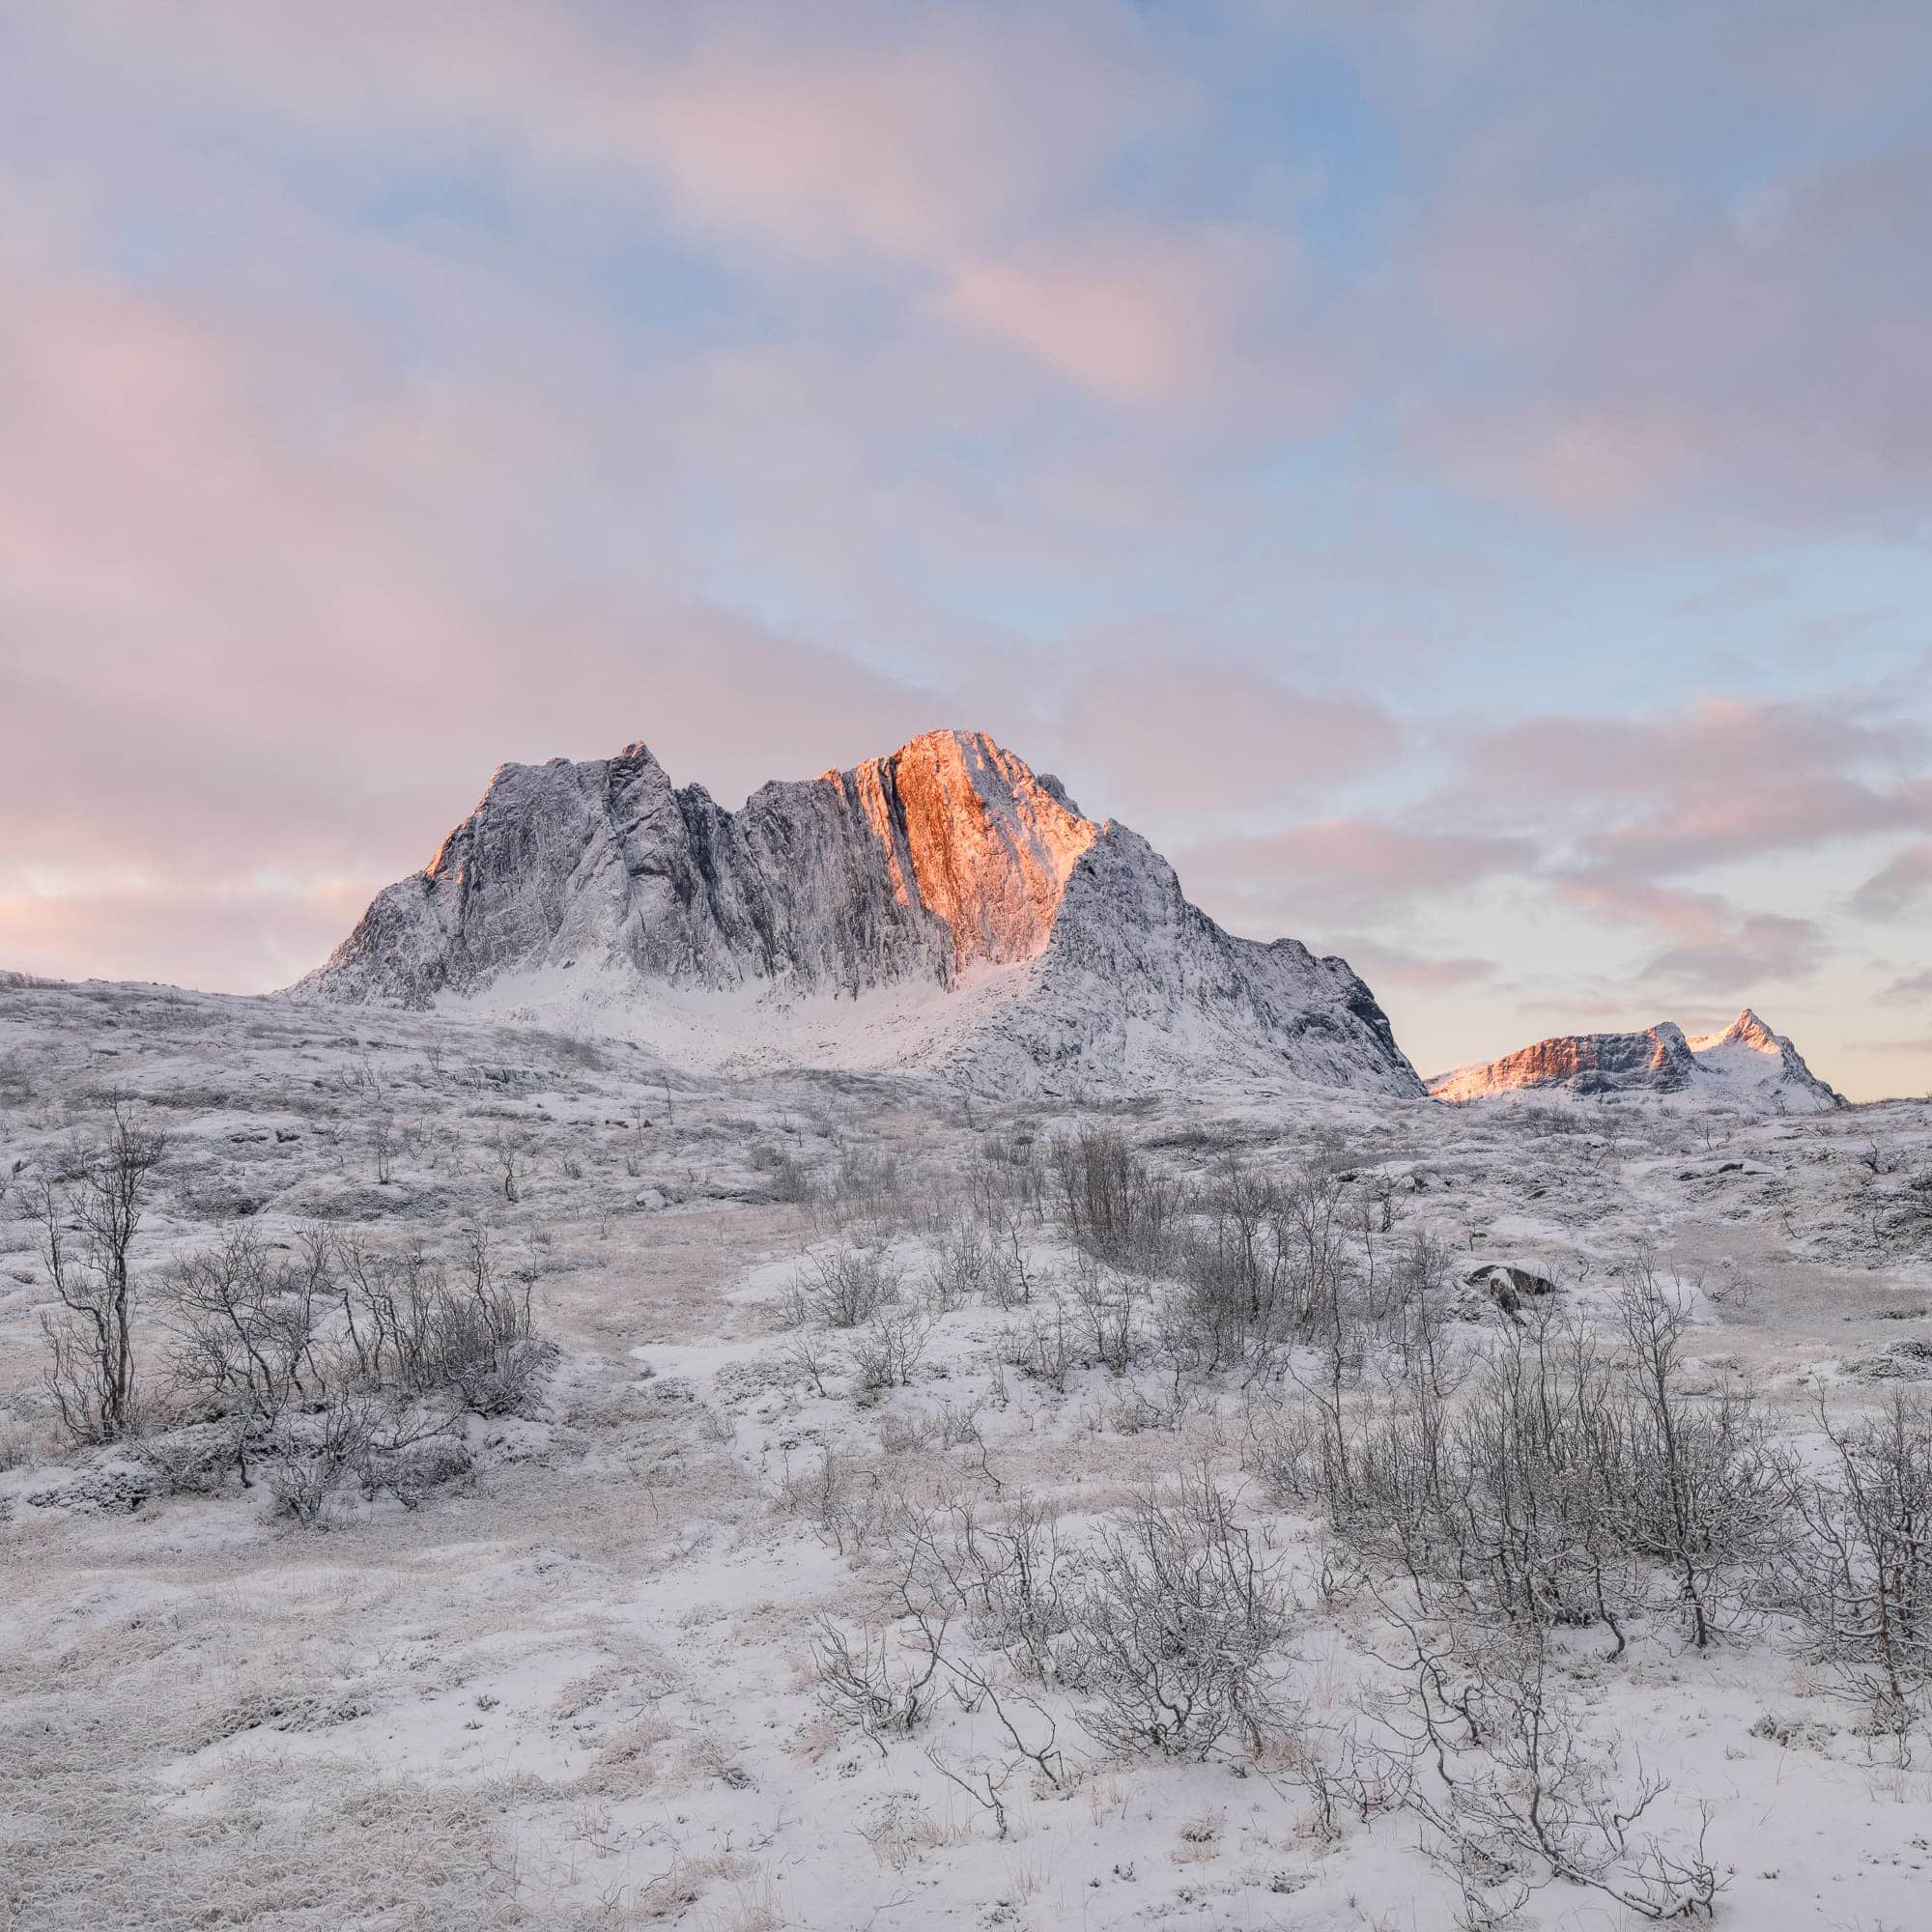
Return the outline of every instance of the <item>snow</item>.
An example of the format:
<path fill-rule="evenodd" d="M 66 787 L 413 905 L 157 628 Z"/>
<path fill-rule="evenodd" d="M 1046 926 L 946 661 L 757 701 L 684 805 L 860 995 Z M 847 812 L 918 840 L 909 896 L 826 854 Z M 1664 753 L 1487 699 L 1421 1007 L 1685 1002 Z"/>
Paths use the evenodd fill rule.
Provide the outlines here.
<path fill-rule="evenodd" d="M 1804 1431 L 1816 1394 L 1852 1415 L 1874 1400 L 1851 1369 L 1930 1321 L 1932 1106 L 1911 1102 L 1787 1117 L 1668 1110 L 1643 1094 L 1520 1095 L 1505 1109 L 1244 1081 L 1177 1085 L 1128 1102 L 1063 1094 L 990 1104 L 919 1073 L 687 1072 L 582 1024 L 533 1031 L 511 1020 L 90 986 L 0 988 L 0 1401 L 28 1444 L 0 1479 L 0 1755 L 8 1760 L 1 1886 L 30 1887 L 22 1927 L 614 1925 L 920 1932 L 925 1927 L 1447 1928 L 1457 1900 L 1401 1813 L 1323 1829 L 1288 1765 L 1109 1763 L 1058 1706 L 1075 1771 L 1065 1789 L 1016 1776 L 1006 1835 L 939 1768 L 992 1760 L 1002 1742 L 989 1710 L 947 1705 L 917 1737 L 876 1746 L 830 1724 L 811 1679 L 811 1617 L 856 1629 L 888 1603 L 891 1564 L 822 1534 L 795 1489 L 830 1450 L 864 1483 L 994 1511 L 1031 1497 L 1075 1546 L 1126 1495 L 1206 1460 L 1240 1488 L 1245 1520 L 1286 1562 L 1299 1605 L 1285 1670 L 1310 1711 L 1344 1714 L 1387 1691 L 1362 1600 L 1323 1607 L 1324 1532 L 1242 1472 L 1244 1430 L 1277 1391 L 1204 1382 L 1171 1430 L 1128 1425 L 1129 1396 L 1169 1397 L 1162 1375 L 1075 1364 L 1059 1389 L 1011 1364 L 1029 1311 L 972 1298 L 940 1314 L 912 1384 L 860 1401 L 840 1369 L 820 1395 L 792 1364 L 781 1303 L 810 1256 L 871 1241 L 917 1286 L 980 1157 L 1027 1136 L 1048 1144 L 1095 1126 L 1120 1132 L 1177 1184 L 1200 1184 L 1231 1152 L 1274 1173 L 1317 1157 L 1387 1188 L 1395 1233 L 1440 1241 L 1461 1278 L 1497 1261 L 1543 1274 L 1585 1320 L 1603 1316 L 1610 1267 L 1641 1244 L 1694 1300 L 1693 1358 L 1752 1370 L 1781 1426 Z M 542 1417 L 479 1428 L 474 1480 L 413 1510 L 353 1502 L 325 1534 L 293 1530 L 238 1489 L 104 1513 L 80 1494 L 94 1468 L 47 1437 L 37 1317 L 46 1298 L 24 1178 L 94 1125 L 113 1094 L 176 1133 L 162 1192 L 136 1249 L 143 1279 L 238 1216 L 280 1240 L 320 1215 L 374 1239 L 449 1243 L 471 1222 L 530 1269 L 567 1360 Z M 1680 1821 L 1708 1799 L 1711 1848 L 1729 1877 L 1718 1920 L 1755 1932 L 1918 1923 L 1930 1875 L 1924 1772 L 1891 1765 L 1852 1710 L 1767 1627 L 1692 1655 L 1661 1627 L 1613 1665 L 1577 1644 L 1570 1685 L 1596 1738 L 1641 1746 Z M 878 1211 L 782 1201 L 781 1160 L 874 1179 Z M 1620 1921 L 1570 1887 L 1537 1891 L 1521 1922 L 1569 1932 Z M 1074 1282 L 1079 1261 L 1048 1223 L 1027 1222 L 1025 1258 L 1046 1295 Z M 527 1133 L 532 1169 L 515 1204 L 496 1185 L 490 1136 Z M 740 995 L 701 988 L 688 1025 L 745 1039 Z M 405 1143 L 390 1183 L 374 1183 L 369 1135 L 384 1119 Z M 45 1874 L 86 1871 L 85 1892 L 60 1901 Z M 1479 1294 L 1466 1332 L 1480 1340 L 1500 1319 Z M 1727 1033 L 1692 1052 L 1764 1055 Z M 809 1024 L 842 1026 L 864 999 Z"/>

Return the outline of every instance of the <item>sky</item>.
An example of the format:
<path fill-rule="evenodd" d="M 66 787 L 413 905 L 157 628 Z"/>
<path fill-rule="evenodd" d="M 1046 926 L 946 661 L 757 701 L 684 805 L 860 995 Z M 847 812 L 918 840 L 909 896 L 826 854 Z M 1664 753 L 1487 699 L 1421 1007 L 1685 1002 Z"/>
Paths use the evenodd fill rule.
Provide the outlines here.
<path fill-rule="evenodd" d="M 673 775 L 733 805 L 760 781 L 846 766 L 938 725 L 983 729 L 1166 852 L 1193 898 L 1235 930 L 1343 952 L 1371 982 L 1425 1074 L 1570 1030 L 1722 1023 L 1747 1002 L 1853 1097 L 1932 1091 L 1932 14 L 1924 0 L 69 0 L 0 11 L 0 967 L 251 991 L 281 986 L 327 955 L 378 887 L 419 867 L 503 761 L 599 756 L 642 738 Z"/>

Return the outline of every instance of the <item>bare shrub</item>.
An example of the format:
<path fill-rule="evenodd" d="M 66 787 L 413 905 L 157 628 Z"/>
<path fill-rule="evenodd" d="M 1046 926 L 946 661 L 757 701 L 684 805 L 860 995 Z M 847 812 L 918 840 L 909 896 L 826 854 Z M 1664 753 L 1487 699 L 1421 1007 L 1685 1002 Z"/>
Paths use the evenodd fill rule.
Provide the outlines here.
<path fill-rule="evenodd" d="M 366 1397 L 333 1390 L 314 1413 L 276 1415 L 262 1450 L 267 1466 L 266 1483 L 279 1510 L 308 1527 L 323 1524 L 344 1480 L 371 1457 L 383 1414 L 379 1404 Z"/>
<path fill-rule="evenodd" d="M 1055 1144 L 1051 1162 L 1067 1239 L 1115 1267 L 1144 1274 L 1158 1273 L 1168 1262 L 1180 1200 L 1177 1185 L 1154 1175 L 1116 1129 L 1088 1129 L 1074 1139 Z"/>
<path fill-rule="evenodd" d="M 1696 1648 L 1705 1648 L 1719 1626 L 1743 1616 L 1749 1591 L 1739 1585 L 1755 1575 L 1783 1527 L 1785 1492 L 1776 1462 L 1769 1453 L 1753 1391 L 1733 1378 L 1694 1393 L 1686 1387 L 1680 1352 L 1690 1312 L 1684 1296 L 1661 1283 L 1649 1256 L 1638 1253 L 1625 1265 L 1617 1311 L 1627 1345 L 1625 1373 L 1635 1399 L 1625 1406 L 1623 1422 L 1631 1477 L 1618 1502 L 1618 1530 L 1628 1546 L 1662 1566 L 1673 1579 L 1687 1631 Z"/>
<path fill-rule="evenodd" d="M 0 1413 L 0 1473 L 30 1464 L 35 1458 L 35 1433 L 24 1420 Z"/>
<path fill-rule="evenodd" d="M 805 1306 L 811 1317 L 830 1328 L 850 1329 L 868 1321 L 884 1307 L 898 1300 L 902 1287 L 902 1275 L 884 1251 L 842 1245 L 808 1257 L 801 1288 Z"/>
<path fill-rule="evenodd" d="M 1104 1747 L 1122 1754 L 1206 1760 L 1233 1736 L 1257 1755 L 1289 1722 L 1275 1665 L 1292 1624 L 1276 1562 L 1258 1555 L 1251 1532 L 1237 1520 L 1236 1501 L 1204 1471 L 1164 1494 L 1146 1494 L 1107 1523 L 1073 1603 L 1065 1673 L 1082 1694 L 1081 1721 Z"/>
<path fill-rule="evenodd" d="M 1028 1307 L 1024 1319 L 1008 1331 L 1002 1345 L 1002 1358 L 1026 1376 L 1059 1392 L 1065 1392 L 1067 1378 L 1078 1362 L 1076 1332 L 1064 1307 L 1057 1304 Z"/>
<path fill-rule="evenodd" d="M 321 1230 L 304 1232 L 288 1250 L 274 1250 L 252 1230 L 242 1229 L 163 1271 L 156 1292 L 173 1338 L 168 1359 L 178 1425 L 144 1444 L 146 1459 L 171 1492 L 212 1488 L 229 1467 L 248 1486 L 258 1464 L 280 1509 L 304 1524 L 321 1523 L 351 1476 L 371 1495 L 385 1491 L 412 1508 L 427 1491 L 468 1467 L 468 1454 L 450 1434 L 462 1410 L 488 1416 L 528 1412 L 555 1361 L 556 1347 L 535 1329 L 528 1281 L 497 1279 L 486 1238 L 472 1234 L 456 1273 L 417 1252 L 368 1249 Z"/>
<path fill-rule="evenodd" d="M 1146 1350 L 1141 1315 L 1142 1291 L 1132 1276 L 1117 1274 L 1084 1254 L 1074 1268 L 1068 1284 L 1073 1301 L 1079 1307 L 1094 1358 L 1116 1376 L 1124 1376 Z"/>
<path fill-rule="evenodd" d="M 881 1309 L 857 1332 L 852 1347 L 852 1363 L 861 1388 L 873 1391 L 909 1386 L 932 1334 L 932 1320 L 914 1310 Z"/>
<path fill-rule="evenodd" d="M 1536 1889 L 1558 1880 L 1601 1892 L 1639 1918 L 1658 1919 L 1711 1916 L 1724 1881 L 1706 1854 L 1703 1829 L 1692 1839 L 1644 1829 L 1642 1821 L 1669 1787 L 1637 1758 L 1627 1775 L 1616 1741 L 1588 1739 L 1578 1702 L 1564 1690 L 1549 1633 L 1539 1624 L 1502 1621 L 1424 1624 L 1386 1597 L 1381 1605 L 1409 1647 L 1408 1684 L 1413 1757 L 1402 1781 L 1406 1804 L 1430 1828 L 1426 1847 L 1459 1886 L 1463 1926 L 1496 1926 L 1514 1918 Z"/>
<path fill-rule="evenodd" d="M 987 1293 L 997 1263 L 990 1243 L 982 1234 L 972 1228 L 959 1228 L 942 1239 L 926 1270 L 928 1303 L 936 1314 L 945 1314 Z"/>
<path fill-rule="evenodd" d="M 456 1271 L 418 1251 L 374 1249 L 344 1241 L 332 1248 L 344 1333 L 361 1378 L 423 1397 L 454 1390 L 469 1408 L 485 1417 L 525 1412 L 533 1404 L 555 1364 L 557 1350 L 536 1327 L 528 1279 L 498 1280 L 489 1243 L 481 1231 L 469 1232 Z"/>
<path fill-rule="evenodd" d="M 521 1191 L 532 1162 L 532 1138 L 526 1128 L 500 1127 L 491 1132 L 486 1144 L 497 1171 L 498 1179 L 505 1201 L 515 1205 L 521 1198 Z"/>
<path fill-rule="evenodd" d="M 1633 1479 L 1627 1429 L 1632 1406 L 1611 1364 L 1582 1330 L 1541 1320 L 1525 1328 L 1506 1327 L 1452 1408 L 1425 1375 L 1338 1450 L 1329 1429 L 1301 1426 L 1299 1468 L 1272 1468 L 1276 1481 L 1323 1495 L 1335 1528 L 1358 1549 L 1396 1566 L 1436 1613 L 1549 1625 L 1605 1624 L 1621 1652 L 1626 1619 L 1643 1599 L 1643 1574 L 1623 1526 Z M 1275 1436 L 1277 1458 L 1292 1442 L 1292 1430 Z"/>
<path fill-rule="evenodd" d="M 813 1193 L 810 1168 L 790 1151 L 760 1142 L 750 1147 L 748 1157 L 752 1165 L 769 1176 L 772 1200 L 794 1205 L 810 1202 Z"/>
<path fill-rule="evenodd" d="M 1728 1377 L 1692 1388 L 1680 1360 L 1686 1308 L 1639 1257 L 1626 1276 L 1619 1302 L 1624 1345 L 1609 1349 L 1538 1306 L 1504 1327 L 1471 1375 L 1450 1359 L 1425 1324 L 1411 1327 L 1403 1381 L 1388 1402 L 1345 1423 L 1336 1387 L 1311 1390 L 1308 1407 L 1257 1431 L 1259 1465 L 1282 1493 L 1322 1500 L 1335 1529 L 1359 1550 L 1409 1579 L 1430 1614 L 1491 1617 L 1540 1627 L 1605 1625 L 1620 1654 L 1629 1618 L 1648 1605 L 1654 1578 L 1664 1579 L 1690 1640 L 1699 1649 L 1746 1616 L 1784 1515 L 1783 1482 L 1749 1387 Z"/>
<path fill-rule="evenodd" d="M 824 1707 L 841 1728 L 859 1730 L 885 1751 L 884 1738 L 908 1735 L 927 1717 L 946 1685 L 939 1675 L 945 1626 L 943 1615 L 921 1627 L 915 1638 L 906 1641 L 896 1628 L 862 1631 L 853 1636 L 829 1616 L 815 1619 L 812 1652 L 815 1678 Z"/>
<path fill-rule="evenodd" d="M 40 1201 L 43 1260 L 62 1312 L 43 1317 L 43 1332 L 51 1357 L 46 1381 L 65 1431 L 77 1441 L 105 1442 L 121 1436 L 133 1424 L 137 1376 L 133 1327 L 136 1293 L 129 1256 L 150 1194 L 155 1171 L 168 1151 L 166 1134 L 136 1125 L 119 1101 L 112 1104 L 112 1127 L 100 1144 L 69 1151 L 60 1178 L 43 1179 Z"/>
<path fill-rule="evenodd" d="M 1902 1759 L 1909 1759 L 1909 1739 L 1932 1687 L 1932 1407 L 1895 1392 L 1880 1414 L 1855 1425 L 1834 1427 L 1820 1407 L 1820 1422 L 1835 1463 L 1824 1478 L 1790 1477 L 1791 1503 L 1802 1533 L 1781 1554 L 1779 1570 L 1785 1606 L 1799 1621 L 1804 1654 L 1868 1706 L 1873 1732 L 1892 1737 Z"/>

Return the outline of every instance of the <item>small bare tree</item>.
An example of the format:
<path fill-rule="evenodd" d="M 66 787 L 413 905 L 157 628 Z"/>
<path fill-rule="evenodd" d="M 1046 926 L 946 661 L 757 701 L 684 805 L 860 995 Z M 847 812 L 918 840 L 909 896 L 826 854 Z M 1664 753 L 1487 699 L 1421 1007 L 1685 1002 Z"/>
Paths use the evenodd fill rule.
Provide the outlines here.
<path fill-rule="evenodd" d="M 1742 1608 L 1742 1593 L 1731 1585 L 1764 1558 L 1783 1525 L 1784 1492 L 1775 1457 L 1768 1452 L 1754 1393 L 1732 1379 L 1694 1392 L 1686 1387 L 1680 1356 L 1690 1315 L 1687 1297 L 1660 1282 L 1651 1258 L 1639 1252 L 1623 1266 L 1617 1307 L 1627 1347 L 1626 1371 L 1634 1401 L 1626 1406 L 1624 1422 L 1630 1479 L 1619 1500 L 1622 1540 L 1673 1577 L 1688 1634 L 1695 1649 L 1707 1648 L 1726 1612 Z"/>
<path fill-rule="evenodd" d="M 117 1101 L 109 1134 L 70 1163 L 66 1182 L 44 1178 L 41 1187 L 42 1253 L 62 1312 L 43 1316 L 43 1330 L 52 1358 L 45 1379 L 67 1433 L 77 1440 L 99 1442 L 116 1439 L 131 1427 L 136 1394 L 136 1358 L 133 1332 L 135 1291 L 129 1257 L 155 1174 L 168 1148 L 164 1133 L 138 1125 Z"/>
<path fill-rule="evenodd" d="M 507 1203 L 516 1204 L 521 1198 L 521 1185 L 529 1168 L 531 1140 L 527 1131 L 521 1129 L 499 1129 L 489 1136 L 487 1144 L 497 1165 L 504 1197 Z"/>
<path fill-rule="evenodd" d="M 1874 1731 L 1894 1738 L 1901 1760 L 1908 1759 L 1912 1727 L 1932 1685 L 1932 1407 L 1895 1393 L 1882 1413 L 1852 1427 L 1834 1426 L 1820 1408 L 1820 1424 L 1835 1457 L 1835 1468 L 1822 1480 L 1792 1477 L 1792 1504 L 1803 1532 L 1782 1556 L 1786 1605 L 1801 1625 L 1806 1654 L 1869 1704 Z"/>
<path fill-rule="evenodd" d="M 1436 1621 L 1412 1617 L 1393 1593 L 1378 1593 L 1381 1608 L 1404 1641 L 1409 1695 L 1406 1725 L 1396 1723 L 1412 1756 L 1391 1779 L 1405 1791 L 1404 1803 L 1429 1827 L 1425 1847 L 1460 1886 L 1459 1925 L 1485 1928 L 1512 1920 L 1534 1890 L 1554 1880 L 1605 1893 L 1630 1916 L 1654 1920 L 1710 1918 L 1725 1880 L 1704 1851 L 1709 1813 L 1701 1806 L 1695 1837 L 1646 1829 L 1646 1815 L 1669 1786 L 1638 1759 L 1625 1772 L 1615 1740 L 1592 1741 L 1583 1729 L 1577 1699 L 1566 1692 L 1551 1633 L 1539 1623 L 1494 1619 Z"/>
<path fill-rule="evenodd" d="M 375 1178 L 378 1185 L 387 1185 L 392 1181 L 397 1145 L 395 1121 L 384 1115 L 373 1122 L 370 1128 L 370 1147 Z"/>
<path fill-rule="evenodd" d="M 1084 1694 L 1080 1721 L 1102 1746 L 1121 1754 L 1207 1760 L 1232 1737 L 1257 1756 L 1287 1723 L 1273 1666 L 1291 1627 L 1290 1605 L 1279 1578 L 1279 1563 L 1259 1553 L 1252 1533 L 1239 1521 L 1236 1500 L 1204 1469 L 1168 1492 L 1145 1494 L 1101 1529 L 1096 1552 L 1071 1606 L 1071 1637 L 1064 1672 Z"/>

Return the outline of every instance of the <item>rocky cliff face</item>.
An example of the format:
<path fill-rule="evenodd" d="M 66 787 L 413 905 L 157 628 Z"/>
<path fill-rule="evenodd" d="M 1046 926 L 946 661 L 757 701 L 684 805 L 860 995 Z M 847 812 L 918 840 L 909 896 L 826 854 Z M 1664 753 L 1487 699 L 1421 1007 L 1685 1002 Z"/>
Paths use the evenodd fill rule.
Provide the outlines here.
<path fill-rule="evenodd" d="M 626 1034 L 687 1065 L 747 1070 L 787 1065 L 934 1068 L 999 1091 L 1124 1091 L 1175 1079 L 1276 1080 L 1411 1095 L 1423 1091 L 1368 988 L 1339 959 L 1318 959 L 1293 940 L 1263 945 L 1230 936 L 1184 899 L 1171 867 L 1126 828 L 1085 818 L 1059 785 L 979 734 L 937 731 L 847 772 L 763 786 L 736 813 L 721 810 L 699 786 L 676 788 L 641 743 L 605 761 L 505 767 L 422 872 L 384 891 L 330 960 L 293 990 L 320 1001 L 465 1009 Z"/>
<path fill-rule="evenodd" d="M 1552 1037 L 1492 1063 L 1462 1067 L 1431 1079 L 1428 1090 L 1436 1098 L 1461 1101 L 1543 1089 L 1580 1094 L 1637 1094 L 1677 1096 L 1691 1103 L 1721 1102 L 1754 1113 L 1815 1111 L 1846 1105 L 1841 1095 L 1812 1074 L 1791 1040 L 1773 1033 L 1748 1008 L 1724 1032 L 1691 1037 L 1668 1021 L 1636 1033 Z"/>

